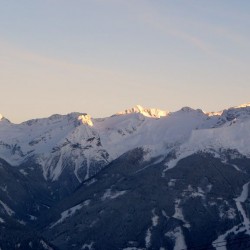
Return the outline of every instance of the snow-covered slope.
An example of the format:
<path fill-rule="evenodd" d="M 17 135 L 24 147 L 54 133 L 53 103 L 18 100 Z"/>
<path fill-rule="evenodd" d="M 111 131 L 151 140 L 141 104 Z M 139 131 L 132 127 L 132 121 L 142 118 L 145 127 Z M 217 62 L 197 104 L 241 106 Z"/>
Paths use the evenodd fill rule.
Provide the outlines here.
<path fill-rule="evenodd" d="M 250 148 L 248 144 L 250 137 L 248 132 L 250 127 L 250 106 L 247 104 L 231 108 L 220 113 L 206 113 L 186 107 L 173 113 L 156 109 L 149 109 L 138 106 L 107 118 L 99 119 L 92 119 L 88 114 L 72 113 L 65 115 L 53 115 L 48 118 L 31 120 L 20 124 L 13 124 L 4 118 L 0 122 L 0 157 L 14 166 L 32 160 L 40 164 L 45 179 L 58 180 L 64 171 L 70 170 L 79 182 L 89 178 L 110 162 L 126 152 L 138 147 L 143 147 L 148 154 L 145 159 L 156 156 L 165 155 L 173 149 L 179 150 L 179 154 L 212 148 L 229 148 L 236 149 L 243 154 L 250 154 Z"/>
<path fill-rule="evenodd" d="M 168 166 L 175 165 L 178 160 L 193 154 L 199 151 L 214 152 L 219 152 L 227 150 L 235 150 L 241 154 L 250 157 L 250 143 L 249 145 L 250 137 L 250 104 L 244 104 L 239 106 L 230 108 L 221 112 L 221 115 L 209 116 L 214 117 L 217 121 L 215 125 L 209 128 L 196 130 L 192 131 L 187 141 L 181 145 L 177 152 L 178 157 Z"/>
<path fill-rule="evenodd" d="M 124 153 L 136 147 L 142 147 L 149 148 L 155 156 L 165 152 L 168 148 L 181 144 L 188 139 L 192 131 L 192 130 L 210 127 L 214 125 L 215 121 L 211 118 L 207 117 L 202 111 L 185 108 L 177 112 L 171 113 L 165 117 L 158 119 L 146 117 L 140 113 L 133 113 L 125 115 L 120 115 L 111 117 L 106 120 L 96 124 L 96 128 L 99 132 L 102 143 L 112 157 L 115 158 Z"/>

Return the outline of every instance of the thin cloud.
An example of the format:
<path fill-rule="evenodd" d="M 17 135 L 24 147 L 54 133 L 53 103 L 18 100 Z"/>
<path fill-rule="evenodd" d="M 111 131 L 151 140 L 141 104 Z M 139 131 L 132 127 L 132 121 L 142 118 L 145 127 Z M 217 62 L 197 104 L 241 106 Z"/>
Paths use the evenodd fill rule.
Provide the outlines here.
<path fill-rule="evenodd" d="M 245 63 L 238 58 L 233 57 L 227 54 L 223 54 L 219 50 L 216 45 L 196 35 L 191 34 L 181 29 L 174 26 L 176 19 L 173 20 L 166 16 L 163 17 L 152 5 L 147 5 L 145 1 L 138 0 L 135 5 L 135 1 L 130 0 L 119 1 L 119 5 L 121 3 L 129 9 L 134 15 L 138 20 L 160 32 L 165 35 L 177 38 L 193 46 L 202 52 L 209 56 L 214 57 L 239 67 L 245 67 Z M 214 26 L 208 23 L 194 21 L 178 16 L 178 21 L 180 21 L 189 27 L 192 27 L 198 30 L 202 27 L 208 34 L 210 33 L 212 37 L 217 37 L 219 36 L 225 39 L 225 43 L 228 42 L 233 42 L 237 46 L 249 48 L 249 39 L 245 36 L 239 34 L 235 31 L 222 26 Z"/>
<path fill-rule="evenodd" d="M 130 80 L 125 73 L 115 70 L 107 68 L 101 68 L 84 64 L 80 64 L 64 60 L 51 57 L 37 53 L 32 52 L 25 49 L 21 49 L 2 40 L 0 40 L 0 63 L 2 71 L 5 68 L 9 70 L 13 67 L 16 69 L 25 67 L 25 65 L 29 65 L 29 69 L 36 68 L 40 72 L 47 70 L 56 77 L 59 77 L 61 74 L 66 73 L 70 76 L 72 76 L 75 78 L 78 76 L 85 79 L 95 79 L 95 82 L 120 82 L 122 78 L 122 82 L 129 82 Z"/>
<path fill-rule="evenodd" d="M 147 6 L 144 1 L 137 1 L 136 5 L 133 1 L 119 1 L 120 4 L 121 2 L 128 7 L 132 13 L 133 11 L 135 15 L 137 19 L 138 19 L 145 24 L 150 26 L 156 30 L 168 36 L 176 37 L 176 38 L 180 39 L 202 51 L 210 55 L 214 55 L 216 53 L 215 52 L 211 45 L 209 44 L 199 37 L 190 34 L 173 26 L 174 20 L 169 20 L 168 21 L 166 17 L 163 18 L 155 9 L 152 9 L 152 6 Z"/>
<path fill-rule="evenodd" d="M 32 52 L 24 49 L 20 49 L 16 47 L 6 43 L 7 42 L 0 41 L 0 45 L 1 49 L 0 50 L 1 60 L 0 62 L 3 64 L 15 62 L 16 60 L 20 61 L 24 61 L 28 63 L 33 63 L 43 65 L 49 67 L 49 66 L 63 68 L 80 70 L 83 72 L 102 73 L 109 74 L 113 74 L 112 72 L 105 69 L 101 69 L 92 67 L 87 65 L 79 64 L 74 63 L 63 60 L 50 57 Z"/>

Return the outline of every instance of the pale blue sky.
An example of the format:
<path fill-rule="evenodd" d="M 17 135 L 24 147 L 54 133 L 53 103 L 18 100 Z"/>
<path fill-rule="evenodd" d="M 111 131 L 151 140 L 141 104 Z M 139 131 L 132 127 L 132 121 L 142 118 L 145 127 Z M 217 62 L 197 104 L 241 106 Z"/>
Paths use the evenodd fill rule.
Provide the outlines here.
<path fill-rule="evenodd" d="M 145 106 L 174 111 L 185 105 L 209 111 L 215 111 L 250 101 L 250 16 L 250 1 L 212 0 L 102 0 L 40 0 L 32 1 L 0 0 L 0 113 L 14 122 L 20 122 L 31 118 L 48 116 L 54 113 L 66 114 L 73 111 L 86 112 L 95 117 L 104 117 L 138 104 Z"/>

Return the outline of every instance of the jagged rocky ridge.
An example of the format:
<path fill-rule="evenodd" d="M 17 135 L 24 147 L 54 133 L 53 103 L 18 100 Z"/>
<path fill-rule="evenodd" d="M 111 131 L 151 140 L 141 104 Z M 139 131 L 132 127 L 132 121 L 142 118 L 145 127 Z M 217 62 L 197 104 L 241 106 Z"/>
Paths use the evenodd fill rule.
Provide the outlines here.
<path fill-rule="evenodd" d="M 207 249 L 220 248 L 220 244 L 228 243 L 228 249 L 245 249 L 250 234 L 247 203 L 248 197 L 250 138 L 250 106 L 246 104 L 216 113 L 206 113 L 186 107 L 174 113 L 152 109 L 145 109 L 140 106 L 130 109 L 107 118 L 95 119 L 86 114 L 72 113 L 64 116 L 54 115 L 48 118 L 32 120 L 19 124 L 13 124 L 5 118 L 0 118 L 0 179 L 0 222 L 2 234 L 12 234 L 0 248 L 5 249 L 23 247 L 34 244 L 47 245 L 52 248 L 67 249 L 181 249 L 202 245 Z M 233 245 L 240 238 L 244 238 L 244 247 Z"/>

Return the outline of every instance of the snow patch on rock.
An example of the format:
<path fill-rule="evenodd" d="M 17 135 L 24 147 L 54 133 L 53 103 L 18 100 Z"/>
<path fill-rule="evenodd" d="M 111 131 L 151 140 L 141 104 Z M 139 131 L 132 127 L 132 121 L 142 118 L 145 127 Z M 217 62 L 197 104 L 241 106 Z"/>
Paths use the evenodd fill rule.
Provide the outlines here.
<path fill-rule="evenodd" d="M 147 249 L 151 247 L 151 245 L 152 231 L 155 226 L 156 228 L 159 223 L 159 217 L 156 213 L 154 208 L 152 211 L 152 215 L 151 222 L 152 220 L 152 225 L 147 229 L 145 239 L 145 244 Z"/>
<path fill-rule="evenodd" d="M 242 223 L 239 223 L 241 224 L 235 226 L 223 234 L 218 236 L 218 237 L 212 244 L 216 249 L 217 250 L 227 250 L 227 248 L 225 245 L 225 241 L 228 235 L 232 234 L 232 233 L 236 235 L 242 232 L 243 232 L 248 235 L 250 235 L 250 220 L 247 215 L 242 205 L 242 203 L 246 202 L 246 201 L 248 197 L 248 187 L 250 182 L 244 184 L 240 196 L 235 199 L 236 205 L 237 208 L 243 219 Z"/>
<path fill-rule="evenodd" d="M 0 204 L 4 209 L 7 214 L 7 215 L 11 216 L 15 214 L 15 212 L 6 204 L 0 200 Z"/>
<path fill-rule="evenodd" d="M 108 199 L 114 199 L 118 198 L 118 197 L 123 195 L 127 192 L 126 190 L 120 191 L 112 191 L 111 189 L 107 189 L 103 195 L 101 199 L 103 201 L 107 200 Z"/>
<path fill-rule="evenodd" d="M 94 248 L 93 247 L 94 243 L 92 240 L 92 242 L 88 244 L 86 243 L 83 245 L 81 249 L 86 250 L 93 250 Z"/>
<path fill-rule="evenodd" d="M 75 206 L 70 208 L 71 209 L 68 209 L 61 213 L 61 218 L 49 227 L 52 228 L 66 220 L 67 218 L 73 216 L 76 212 L 77 211 L 81 209 L 85 206 L 88 206 L 90 204 L 90 200 L 87 200 Z"/>
<path fill-rule="evenodd" d="M 182 231 L 181 227 L 177 227 L 171 232 L 169 232 L 164 235 L 175 241 L 175 243 L 174 250 L 178 250 L 187 249 L 187 244 L 186 246 L 185 238 L 183 233 L 183 229 Z"/>

